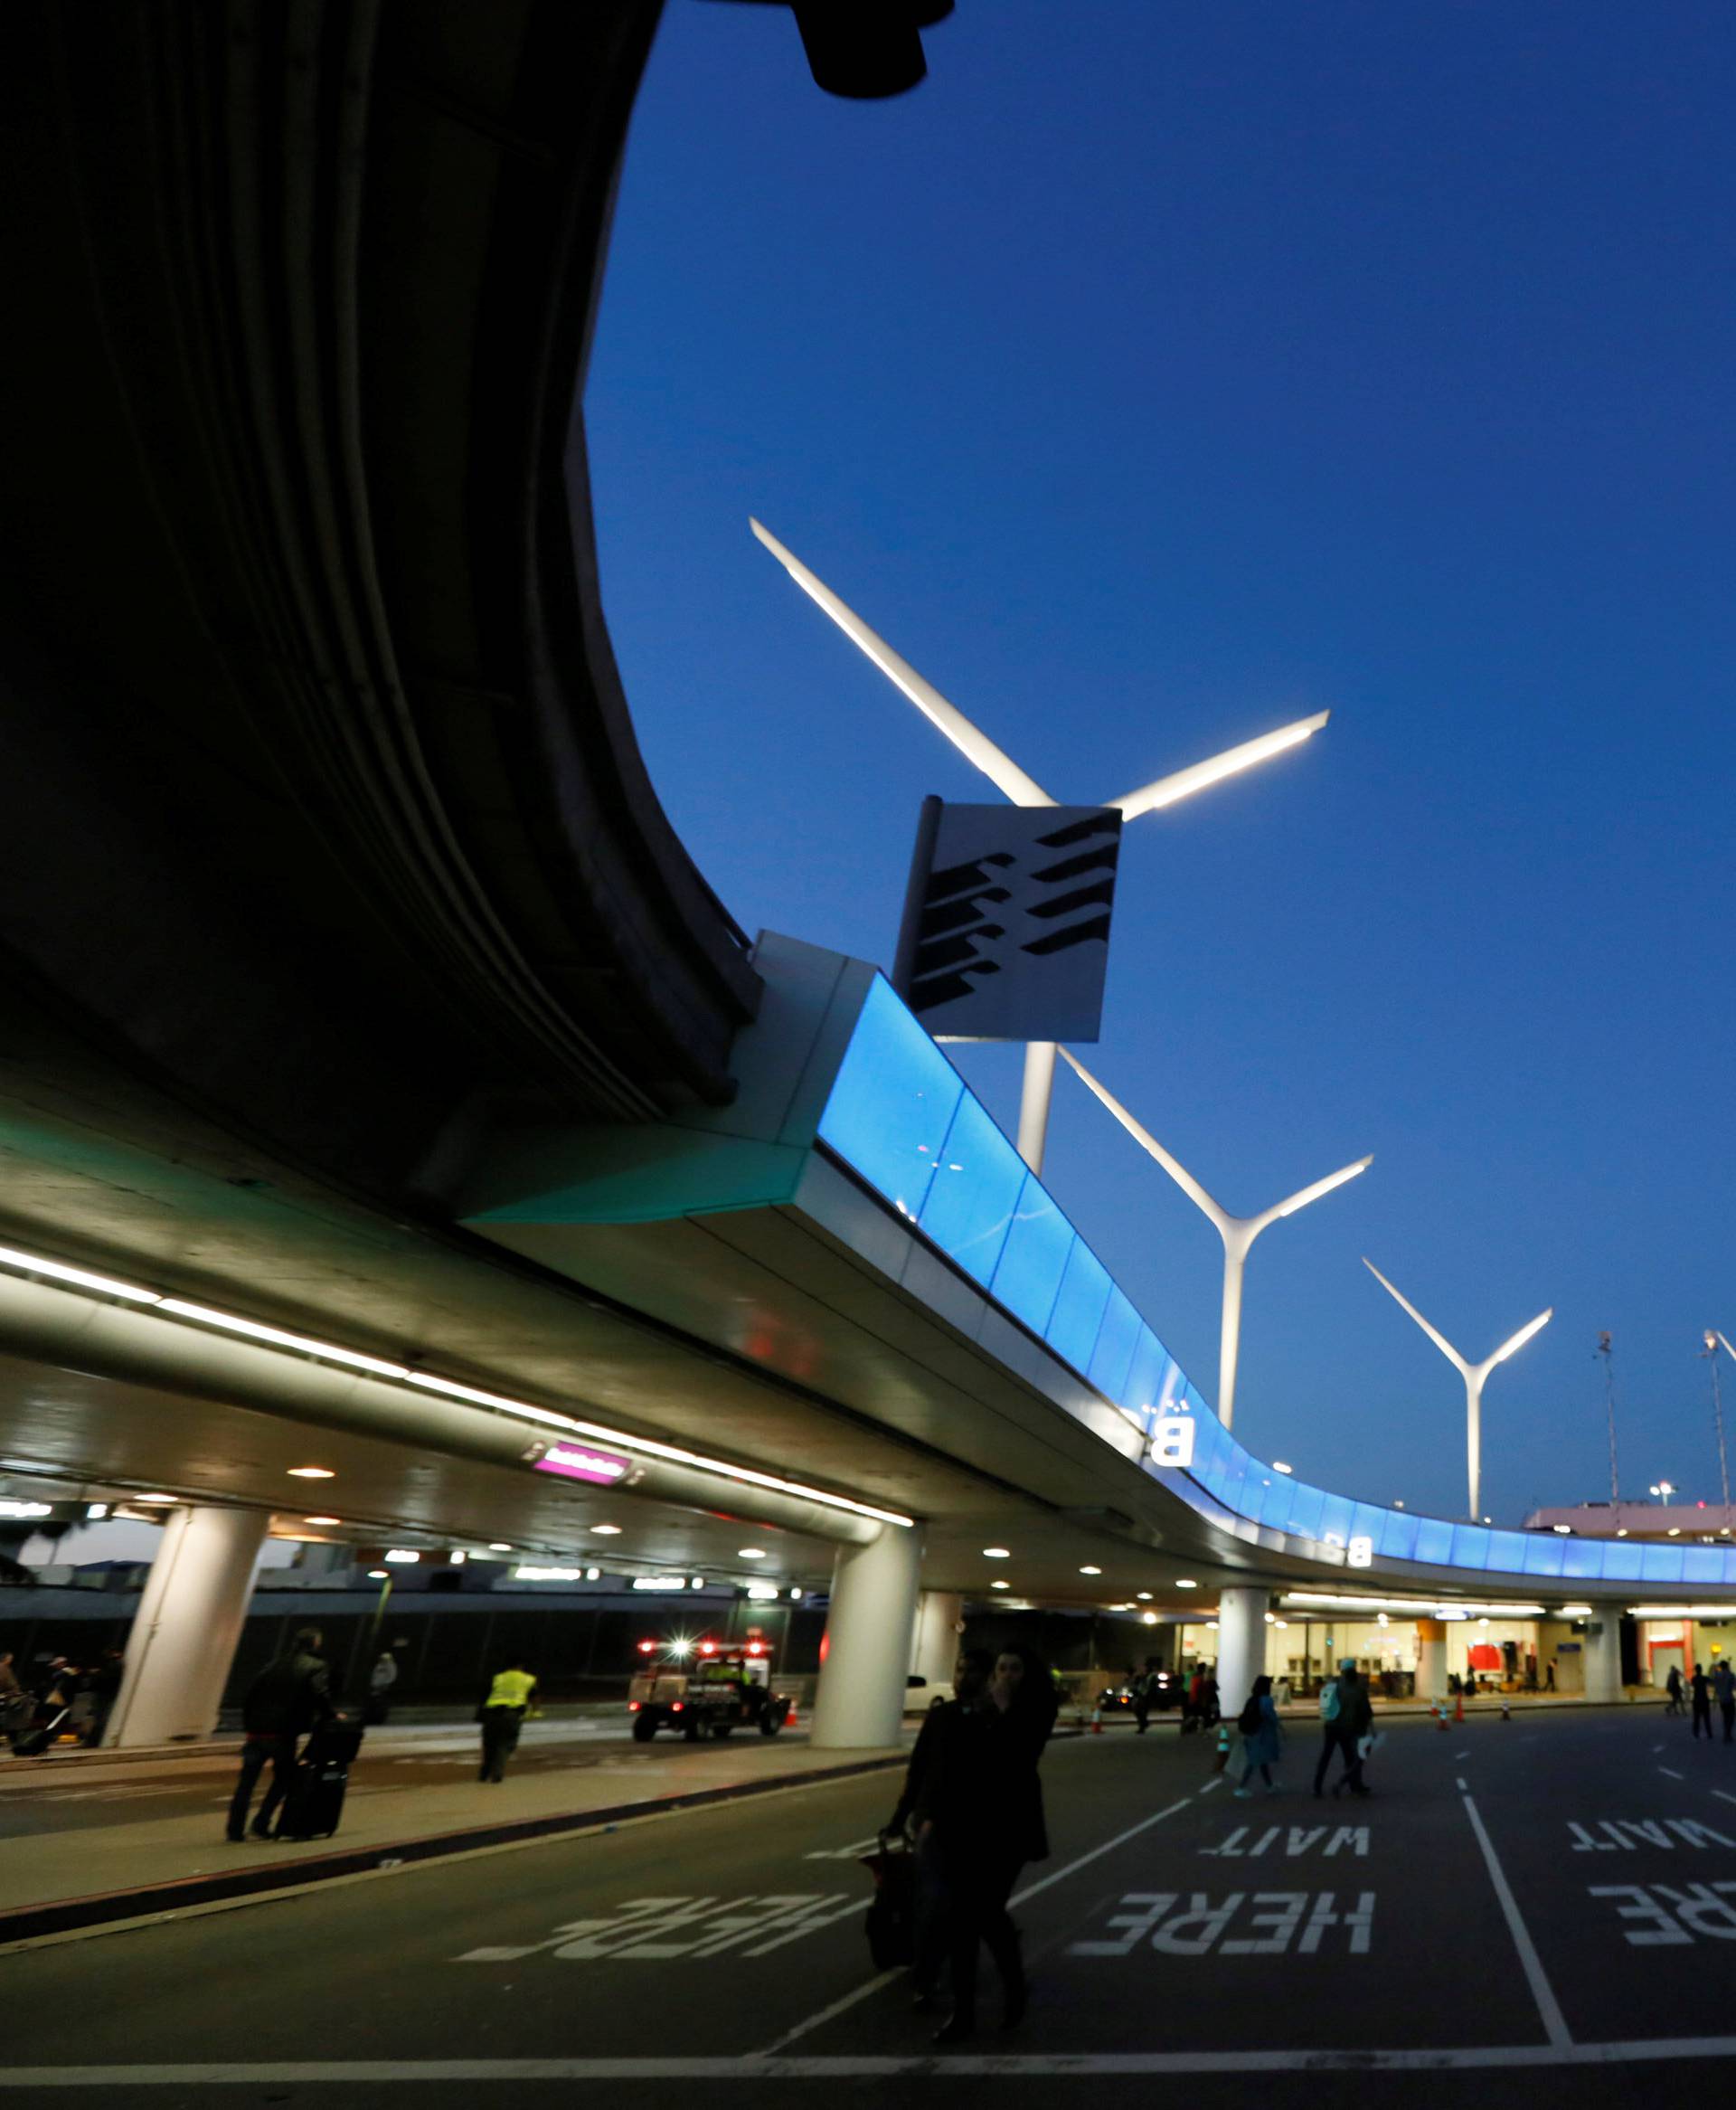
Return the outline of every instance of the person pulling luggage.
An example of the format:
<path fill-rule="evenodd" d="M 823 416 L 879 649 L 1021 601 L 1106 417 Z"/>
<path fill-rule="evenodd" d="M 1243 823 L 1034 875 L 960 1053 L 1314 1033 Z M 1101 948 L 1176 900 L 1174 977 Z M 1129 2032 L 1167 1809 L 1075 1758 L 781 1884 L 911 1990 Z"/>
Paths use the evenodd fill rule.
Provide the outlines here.
<path fill-rule="evenodd" d="M 522 1723 L 537 1687 L 537 1679 L 527 1670 L 522 1658 L 515 1658 L 494 1677 L 477 1715 L 482 1727 L 482 1757 L 478 1781 L 497 1784 L 503 1781 L 505 1765 L 516 1747 Z"/>
<path fill-rule="evenodd" d="M 241 1770 L 229 1813 L 227 1837 L 232 1842 L 271 1836 L 271 1821 L 294 1785 L 298 1738 L 304 1732 L 337 1717 L 331 1694 L 329 1669 L 320 1652 L 323 1636 L 317 1628 L 307 1627 L 296 1631 L 288 1649 L 266 1667 L 249 1688 L 243 1701 L 244 1739 Z M 272 1781 L 250 1828 L 248 1812 L 259 1774 L 269 1762 L 272 1768 Z"/>

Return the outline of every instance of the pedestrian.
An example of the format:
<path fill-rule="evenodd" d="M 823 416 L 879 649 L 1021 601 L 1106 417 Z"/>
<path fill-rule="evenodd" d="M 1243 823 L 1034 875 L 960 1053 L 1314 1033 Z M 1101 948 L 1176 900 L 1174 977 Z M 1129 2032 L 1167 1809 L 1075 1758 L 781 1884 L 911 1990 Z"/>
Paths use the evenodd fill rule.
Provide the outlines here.
<path fill-rule="evenodd" d="M 1051 1679 L 1029 1651 L 1003 1650 L 985 1695 L 953 1716 L 938 1741 L 915 1806 L 919 1837 L 936 1858 L 948 1905 L 953 2011 L 933 2040 L 943 2047 L 974 2036 L 978 1948 L 986 1945 L 1003 1982 L 1003 2027 L 1014 2028 L 1025 2011 L 1027 1992 L 1017 1934 L 1006 1907 L 1020 1869 L 1029 1860 L 1046 1859 L 1049 1851 L 1038 1766 L 1055 1718 Z"/>
<path fill-rule="evenodd" d="M 1236 1797 L 1243 1800 L 1251 1795 L 1251 1777 L 1258 1768 L 1269 1796 L 1278 1792 L 1270 1768 L 1278 1762 L 1282 1744 L 1282 1734 L 1272 1696 L 1272 1679 L 1263 1674 L 1256 1679 L 1250 1698 L 1236 1721 L 1242 1739 L 1243 1765 L 1241 1784 L 1233 1791 Z"/>
<path fill-rule="evenodd" d="M 1371 1792 L 1362 1779 L 1361 1739 L 1371 1730 L 1373 1722 L 1372 1702 L 1352 1660 L 1342 1661 L 1338 1676 L 1321 1689 L 1320 1710 L 1324 1732 L 1323 1746 L 1314 1781 L 1314 1794 L 1321 1797 L 1334 1751 L 1341 1755 L 1344 1768 L 1333 1789 L 1335 1798 L 1346 1784 L 1357 1795 L 1365 1796 Z"/>
<path fill-rule="evenodd" d="M 1681 1716 L 1683 1712 L 1684 1682 L 1680 1668 L 1672 1662 L 1665 1682 L 1665 1689 L 1668 1696 L 1665 1709 L 1666 1716 Z"/>
<path fill-rule="evenodd" d="M 986 1647 L 961 1649 L 954 1669 L 953 1698 L 929 1709 L 924 1719 L 908 1765 L 902 1791 L 886 1828 L 890 1834 L 908 1831 L 938 1751 L 954 1731 L 955 1714 L 981 1703 L 994 1671 L 995 1657 Z M 939 1855 L 931 1838 L 919 1836 L 915 1842 L 915 1900 L 911 1973 L 914 2007 L 920 2012 L 932 2008 L 950 1937 L 947 1896 Z"/>
<path fill-rule="evenodd" d="M 477 1711 L 482 1728 L 482 1760 L 478 1777 L 481 1782 L 498 1784 L 504 1780 L 505 1764 L 516 1748 L 522 1722 L 537 1686 L 537 1679 L 527 1669 L 522 1658 L 513 1658 L 506 1667 L 495 1675 Z"/>
<path fill-rule="evenodd" d="M 1275 1707 L 1281 1709 L 1291 1705 L 1293 1698 L 1292 1682 L 1287 1674 L 1279 1677 L 1275 1685 L 1273 1694 Z"/>
<path fill-rule="evenodd" d="M 293 1784 L 298 1736 L 307 1730 L 335 1717 L 328 1667 L 321 1654 L 322 1636 L 317 1628 L 305 1627 L 295 1632 L 288 1648 L 255 1678 L 243 1698 L 243 1746 L 241 1770 L 229 1813 L 227 1835 L 231 1842 L 270 1838 L 272 1820 Z M 272 1782 L 250 1827 L 247 1819 L 254 1788 L 267 1762 L 272 1765 Z"/>
<path fill-rule="evenodd" d="M 1185 1686 L 1183 1698 L 1181 1728 L 1183 1733 L 1191 1733 L 1202 1727 L 1205 1675 L 1203 1662 L 1197 1662 Z"/>
<path fill-rule="evenodd" d="M 1547 1665 L 1544 1688 L 1545 1691 L 1553 1693 L 1556 1689 L 1556 1661 L 1552 1657 Z M 1534 1669 L 1533 1674 L 1533 1682 L 1534 1687 Z"/>
<path fill-rule="evenodd" d="M 1710 1713 L 1711 1689 L 1709 1680 L 1701 1664 L 1695 1662 L 1691 1680 L 1693 1734 L 1696 1739 L 1701 1736 L 1703 1724 L 1707 1740 L 1712 1738 Z"/>
<path fill-rule="evenodd" d="M 1723 1740 L 1727 1745 L 1736 1740 L 1736 1676 L 1728 1661 L 1721 1658 L 1714 1666 L 1712 1675 L 1712 1685 L 1721 1710 L 1723 1727 Z"/>
<path fill-rule="evenodd" d="M 368 1694 L 364 1713 L 366 1722 L 374 1726 L 383 1725 L 388 1720 L 391 1694 L 399 1678 L 399 1668 L 394 1653 L 389 1649 L 381 1652 L 370 1670 Z"/>
<path fill-rule="evenodd" d="M 1142 1669 L 1135 1678 L 1131 1689 L 1133 1706 L 1138 1734 L 1146 1733 L 1156 1688 L 1156 1664 L 1155 1659 L 1146 1659 Z"/>
<path fill-rule="evenodd" d="M 1216 1724 L 1221 1718 L 1221 1698 L 1220 1690 L 1214 1667 L 1206 1670 L 1203 1691 L 1203 1705 L 1205 1726 L 1209 1727 Z"/>
<path fill-rule="evenodd" d="M 0 1652 L 0 1732 L 9 1743 L 14 1736 L 22 1734 L 28 1728 L 35 1711 L 34 1701 L 17 1676 L 13 1651 Z"/>

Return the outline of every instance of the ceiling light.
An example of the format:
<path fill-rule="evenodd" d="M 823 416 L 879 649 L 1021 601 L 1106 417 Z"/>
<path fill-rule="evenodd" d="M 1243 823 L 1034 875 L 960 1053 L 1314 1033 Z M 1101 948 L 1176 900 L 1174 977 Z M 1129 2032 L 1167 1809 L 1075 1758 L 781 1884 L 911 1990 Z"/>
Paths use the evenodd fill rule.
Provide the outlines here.
<path fill-rule="evenodd" d="M 1272 1470 L 1280 1474 L 1288 1476 L 1293 1474 L 1295 1469 L 1289 1463 L 1278 1461 L 1272 1461 Z"/>
<path fill-rule="evenodd" d="M 1179 1589 L 1194 1589 L 1199 1586 L 1196 1581 L 1191 1579 L 1178 1578 L 1175 1586 Z"/>
<path fill-rule="evenodd" d="M 1672 1527 L 1668 1528 L 1666 1535 L 1670 1537 L 1681 1536 L 1681 1527 Z"/>
<path fill-rule="evenodd" d="M 327 1480 L 336 1476 L 332 1469 L 309 1465 L 288 1470 L 288 1476 L 309 1480 Z"/>
<path fill-rule="evenodd" d="M 1571 1528 L 1565 1524 L 1558 1523 L 1552 1526 L 1552 1530 L 1558 1535 L 1571 1535 Z"/>
<path fill-rule="evenodd" d="M 623 1528 L 611 1523 L 601 1523 L 588 1528 L 594 1535 L 604 1536 L 620 1536 Z"/>
<path fill-rule="evenodd" d="M 458 1549 L 451 1552 L 449 1557 L 450 1565 L 457 1566 L 465 1565 L 468 1557 L 467 1552 L 463 1549 Z"/>
<path fill-rule="evenodd" d="M 488 1550 L 495 1553 L 508 1553 L 514 1550 L 512 1546 L 505 1542 L 489 1542 Z"/>
<path fill-rule="evenodd" d="M 1004 1580 L 997 1580 L 991 1583 L 989 1586 L 993 1590 L 1007 1590 L 1011 1585 Z"/>
<path fill-rule="evenodd" d="M 416 1550 L 399 1548 L 387 1550 L 383 1556 L 386 1563 L 392 1565 L 417 1565 L 420 1561 L 420 1553 Z"/>
<path fill-rule="evenodd" d="M 1157 1623 L 1157 1615 L 1154 1613 L 1148 1611 L 1141 1614 L 1141 1622 L 1147 1626 L 1155 1626 Z"/>
<path fill-rule="evenodd" d="M 1079 1573 L 1083 1575 L 1093 1576 L 1101 1575 L 1102 1571 L 1099 1566 L 1090 1565 L 1085 1565 L 1079 1569 Z"/>
<path fill-rule="evenodd" d="M 376 1580 L 388 1580 L 388 1571 L 382 1567 L 367 1570 L 367 1578 Z"/>
<path fill-rule="evenodd" d="M 768 1557 L 766 1549 L 759 1547 L 744 1547 L 738 1549 L 738 1557 L 752 1560 L 759 1560 Z"/>
<path fill-rule="evenodd" d="M 1139 1592 L 1136 1594 L 1137 1602 L 1150 1602 L 1153 1594 L 1149 1592 Z"/>
<path fill-rule="evenodd" d="M 314 1526 L 333 1527 L 341 1525 L 342 1519 L 335 1516 L 316 1515 L 306 1517 L 302 1519 L 304 1523 Z"/>
<path fill-rule="evenodd" d="M 47 1276 L 101 1294 L 147 1304 L 161 1302 L 161 1293 L 90 1271 L 0 1246 L 0 1265 L 33 1274 Z"/>
<path fill-rule="evenodd" d="M 404 1379 L 410 1374 L 403 1365 L 177 1298 L 168 1297 L 159 1300 L 156 1307 L 159 1311 L 309 1356 L 390 1378 Z"/>
<path fill-rule="evenodd" d="M 172 1494 L 160 1492 L 143 1493 L 133 1498 L 139 1504 L 171 1505 L 176 1502 L 179 1498 Z"/>
<path fill-rule="evenodd" d="M 984 1557 L 994 1559 L 1003 1559 L 1010 1557 L 1010 1550 L 1003 1547 L 992 1546 L 982 1549 Z"/>
<path fill-rule="evenodd" d="M 588 1582 L 594 1583 L 601 1579 L 602 1571 L 597 1566 L 589 1566 L 584 1572 L 584 1579 Z"/>

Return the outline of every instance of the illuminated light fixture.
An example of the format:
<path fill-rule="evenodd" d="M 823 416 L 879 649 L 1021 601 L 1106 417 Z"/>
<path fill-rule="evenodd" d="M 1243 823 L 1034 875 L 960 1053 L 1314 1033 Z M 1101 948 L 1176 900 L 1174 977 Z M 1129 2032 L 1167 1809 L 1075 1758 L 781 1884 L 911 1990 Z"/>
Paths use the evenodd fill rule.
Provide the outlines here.
<path fill-rule="evenodd" d="M 648 1437 L 629 1434 L 575 1416 L 232 1314 L 13 1248 L 0 1246 L 0 1267 L 21 1274 L 44 1276 L 99 1295 L 119 1297 L 150 1307 L 155 1313 L 240 1335 L 260 1344 L 359 1369 L 382 1379 L 490 1408 L 512 1418 L 557 1429 L 640 1455 L 679 1464 L 741 1484 L 756 1487 L 907 1529 L 915 1528 L 912 1517 Z M 331 1477 L 324 1471 L 301 1471 L 300 1477 Z"/>
<path fill-rule="evenodd" d="M 1377 1616 L 1377 1625 L 1382 1628 L 1386 1628 L 1390 1626 L 1390 1614 L 1382 1611 Z"/>
<path fill-rule="evenodd" d="M 40 1501 L 7 1498 L 0 1500 L 0 1518 L 14 1519 L 38 1519 L 52 1515 L 52 1504 Z"/>
<path fill-rule="evenodd" d="M 110 1505 L 105 1502 L 97 1502 L 86 1505 L 85 1516 L 88 1521 L 99 1520 L 110 1515 Z"/>
<path fill-rule="evenodd" d="M 132 1499 L 137 1503 L 152 1505 L 174 1505 L 179 1499 L 175 1495 L 164 1492 L 141 1493 Z"/>
<path fill-rule="evenodd" d="M 1281 1631 L 1287 1631 L 1288 1623 L 1280 1618 L 1274 1621 L 1275 1629 Z"/>
<path fill-rule="evenodd" d="M 1403 1509 L 1406 1505 L 1402 1500 L 1395 1500 L 1392 1506 L 1398 1509 Z"/>
<path fill-rule="evenodd" d="M 992 1590 L 1001 1591 L 1010 1588 L 1010 1585 L 1005 1580 L 995 1580 L 989 1585 Z"/>
<path fill-rule="evenodd" d="M 1722 1604 L 1684 1604 L 1628 1606 L 1628 1615 L 1646 1620 L 1687 1618 L 1705 1622 L 1728 1620 L 1736 1616 L 1736 1603 Z"/>
<path fill-rule="evenodd" d="M 179 1298 L 165 1297 L 158 1301 L 157 1310 L 196 1323 L 382 1377 L 402 1380 L 410 1374 L 405 1366 Z"/>
<path fill-rule="evenodd" d="M 1029 808 L 1052 807 L 1057 801 L 892 648 L 757 519 L 749 519 L 752 533 L 808 597 L 950 743 L 1014 805 Z M 1330 713 L 1324 711 L 1262 735 L 1103 803 L 1118 809 L 1125 822 L 1174 804 L 1306 741 L 1327 723 Z M 1057 1050 L 1055 1043 L 1033 1042 L 1026 1045 L 1018 1140 L 1019 1152 L 1034 1173 L 1041 1174 Z"/>
<path fill-rule="evenodd" d="M 1560 1607 L 1557 1616 L 1563 1617 L 1588 1617 L 1591 1615 L 1591 1609 L 1590 1605 L 1569 1604 Z"/>
<path fill-rule="evenodd" d="M 586 1568 L 584 1572 L 584 1580 L 590 1583 L 594 1583 L 601 1580 L 602 1573 L 600 1568 L 593 1566 Z"/>
<path fill-rule="evenodd" d="M 367 1571 L 367 1579 L 383 1581 L 387 1579 L 389 1571 L 383 1568 L 374 1568 Z"/>
<path fill-rule="evenodd" d="M 467 1559 L 467 1554 L 462 1549 L 456 1549 L 450 1554 L 449 1560 L 451 1566 L 457 1566 L 465 1565 Z"/>
<path fill-rule="evenodd" d="M 533 1565 L 521 1565 L 514 1569 L 514 1579 L 530 1581 L 549 1581 L 570 1582 L 580 1579 L 580 1571 L 575 1567 Z"/>
<path fill-rule="evenodd" d="M 1288 1476 L 1293 1475 L 1294 1470 L 1293 1466 L 1287 1462 L 1278 1461 L 1272 1461 L 1272 1470 L 1280 1475 Z"/>
<path fill-rule="evenodd" d="M 1667 1530 L 1666 1535 L 1673 1538 L 1681 1535 L 1681 1527 L 1670 1527 Z"/>
<path fill-rule="evenodd" d="M 1353 1612 L 1371 1613 L 1382 1611 L 1431 1617 L 1464 1618 L 1469 1611 L 1486 1612 L 1496 1617 L 1530 1618 L 1544 1616 L 1544 1607 L 1539 1604 L 1489 1604 L 1483 1605 L 1449 1604 L 1437 1599 L 1361 1596 L 1300 1591 L 1285 1592 L 1280 1602 L 1288 1608 L 1317 1607 Z"/>
<path fill-rule="evenodd" d="M 1264 1623 L 1269 1625 L 1275 1624 L 1275 1615 L 1269 1612 L 1264 1615 Z"/>
<path fill-rule="evenodd" d="M 1153 1594 L 1149 1592 L 1139 1592 L 1136 1594 L 1137 1601 L 1147 1602 L 1151 1600 Z"/>
<path fill-rule="evenodd" d="M 792 1601 L 798 1602 L 803 1598 L 804 1591 L 800 1586 L 792 1586 L 788 1594 Z"/>
<path fill-rule="evenodd" d="M 667 1646 L 667 1653 L 677 1659 L 683 1659 L 692 1652 L 693 1644 L 684 1637 L 677 1637 L 671 1640 Z"/>
<path fill-rule="evenodd" d="M 1087 1565 L 1079 1568 L 1079 1573 L 1083 1575 L 1093 1576 L 1101 1575 L 1102 1571 L 1100 1567 L 1096 1566 Z"/>
<path fill-rule="evenodd" d="M 1200 1208 L 1219 1233 L 1224 1253 L 1217 1413 L 1223 1428 L 1232 1427 L 1238 1366 L 1243 1283 L 1248 1255 L 1260 1234 L 1273 1224 L 1293 1215 L 1362 1174 L 1373 1160 L 1369 1155 L 1315 1182 L 1257 1215 L 1239 1217 L 1227 1211 L 1203 1186 L 1067 1048 L 1059 1051 L 1083 1083 L 1127 1132 Z"/>
<path fill-rule="evenodd" d="M 1571 1528 L 1568 1525 L 1557 1523 L 1551 1528 L 1555 1534 L 1566 1536 L 1571 1535 Z"/>
<path fill-rule="evenodd" d="M 1487 1627 L 1490 1622 L 1487 1616 L 1481 1616 L 1478 1620 L 1479 1626 L 1484 1627 Z"/>
<path fill-rule="evenodd" d="M 738 1557 L 752 1560 L 760 1560 L 768 1557 L 766 1548 L 750 1547 L 738 1549 Z"/>
<path fill-rule="evenodd" d="M 753 1582 L 746 1585 L 746 1596 L 749 1602 L 771 1602 L 781 1598 L 782 1591 L 780 1586 L 769 1582 Z"/>
<path fill-rule="evenodd" d="M 1182 1578 L 1177 1578 L 1175 1586 L 1178 1589 L 1194 1589 L 1199 1586 L 1195 1580 Z"/>
<path fill-rule="evenodd" d="M 396 1548 L 384 1552 L 383 1558 L 388 1565 L 415 1565 L 419 1563 L 420 1556 L 418 1551 L 410 1549 Z"/>
<path fill-rule="evenodd" d="M 1158 1623 L 1157 1616 L 1155 1613 L 1148 1611 L 1140 1614 L 1142 1623 L 1147 1626 L 1154 1626 Z"/>
<path fill-rule="evenodd" d="M 1215 1632 L 1219 1630 L 1219 1623 L 1215 1618 L 1206 1623 L 1207 1632 Z"/>
<path fill-rule="evenodd" d="M 599 1523 L 588 1528 L 592 1534 L 601 1536 L 617 1536 L 621 1535 L 623 1528 L 611 1523 Z"/>
<path fill-rule="evenodd" d="M 316 1515 L 305 1517 L 302 1520 L 305 1524 L 321 1527 L 334 1527 L 341 1524 L 342 1519 L 336 1516 Z"/>
<path fill-rule="evenodd" d="M 332 1469 L 311 1465 L 288 1469 L 288 1476 L 307 1480 L 328 1480 L 337 1476 Z"/>
<path fill-rule="evenodd" d="M 1626 1538 L 1628 1535 L 1628 1531 L 1627 1528 L 1618 1528 L 1615 1535 L 1617 1538 Z"/>
<path fill-rule="evenodd" d="M 1480 1364 L 1470 1364 L 1364 1255 L 1363 1264 L 1458 1371 L 1466 1386 L 1469 1518 L 1474 1522 L 1479 1518 L 1480 1463 L 1480 1410 L 1483 1388 L 1493 1370 L 1531 1339 L 1552 1318 L 1552 1307 L 1545 1310 L 1515 1332 Z"/>
<path fill-rule="evenodd" d="M 512 1546 L 505 1542 L 489 1542 L 487 1550 L 494 1553 L 508 1553 L 514 1550 Z"/>
<path fill-rule="evenodd" d="M 695 1575 L 689 1578 L 690 1587 L 695 1591 L 703 1590 L 705 1586 L 705 1578 Z"/>
<path fill-rule="evenodd" d="M 987 1547 L 982 1549 L 983 1556 L 993 1559 L 1005 1559 L 1010 1557 L 1010 1550 L 1003 1547 Z"/>
<path fill-rule="evenodd" d="M 637 1575 L 631 1578 L 631 1588 L 636 1591 L 684 1592 L 687 1589 L 687 1579 L 682 1575 Z"/>
<path fill-rule="evenodd" d="M 103 1295 L 149 1305 L 163 1302 L 162 1293 L 116 1278 L 0 1245 L 0 1266 L 23 1273 L 43 1276 Z"/>

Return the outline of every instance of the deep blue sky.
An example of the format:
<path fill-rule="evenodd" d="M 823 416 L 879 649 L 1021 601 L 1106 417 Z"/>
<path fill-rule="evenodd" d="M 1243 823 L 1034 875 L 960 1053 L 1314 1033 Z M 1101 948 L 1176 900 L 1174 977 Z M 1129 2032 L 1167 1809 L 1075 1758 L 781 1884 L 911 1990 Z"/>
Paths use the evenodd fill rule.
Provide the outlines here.
<path fill-rule="evenodd" d="M 786 12 L 671 0 L 632 130 L 587 399 L 608 614 L 653 779 L 697 861 L 739 919 L 889 962 L 920 798 L 995 795 L 799 593 L 747 533 L 754 511 L 1060 799 L 1104 798 L 1322 705 L 1334 723 L 1303 752 L 1128 830 L 1099 1072 L 1230 1206 L 1250 1211 L 1368 1150 L 1372 1172 L 1262 1241 L 1250 1265 L 1237 1432 L 1336 1488 L 1456 1514 L 1465 1500 L 1458 1378 L 1359 1264 L 1364 1252 L 1474 1356 L 1552 1302 L 1554 1323 L 1491 1381 L 1485 1409 L 1485 1509 L 1508 1523 L 1532 1503 L 1609 1493 L 1598 1329 L 1616 1336 L 1625 1492 L 1660 1476 L 1717 1496 L 1703 1327 L 1735 1331 L 1731 713 L 1734 18 L 1727 5 L 1157 5 L 1155 0 L 967 0 L 928 37 L 931 78 L 898 102 L 851 106 L 813 89 Z M 1049 1181 L 1209 1397 L 1216 1391 L 1219 1242 L 1194 1207 L 1063 1078 Z M 1010 1127 L 1016 1063 L 1002 1049 L 962 1051 L 966 1071 Z"/>

